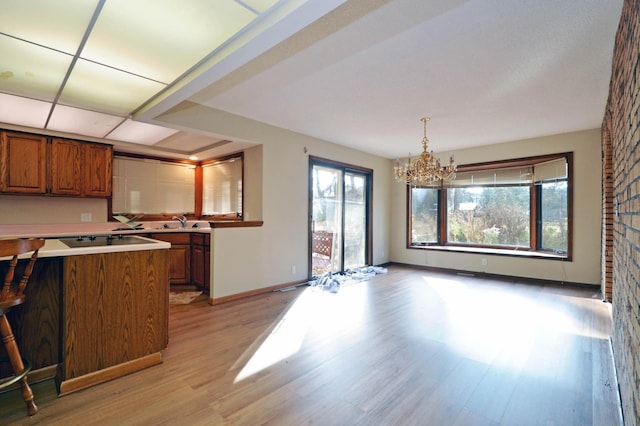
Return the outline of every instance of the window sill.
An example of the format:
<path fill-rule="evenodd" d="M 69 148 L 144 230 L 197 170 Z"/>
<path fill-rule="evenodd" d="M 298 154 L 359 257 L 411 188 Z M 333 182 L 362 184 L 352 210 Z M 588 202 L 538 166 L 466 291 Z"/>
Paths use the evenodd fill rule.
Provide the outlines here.
<path fill-rule="evenodd" d="M 450 252 L 457 252 L 479 254 L 484 254 L 521 257 L 571 261 L 572 259 L 567 255 L 549 252 L 535 251 L 520 249 L 502 249 L 483 247 L 457 246 L 425 245 L 423 246 L 415 245 L 406 247 L 410 249 L 427 250 Z"/>

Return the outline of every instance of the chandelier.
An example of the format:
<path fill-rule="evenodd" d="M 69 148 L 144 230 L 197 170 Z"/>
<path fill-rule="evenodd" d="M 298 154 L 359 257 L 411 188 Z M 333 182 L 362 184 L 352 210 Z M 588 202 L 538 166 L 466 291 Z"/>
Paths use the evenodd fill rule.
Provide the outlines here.
<path fill-rule="evenodd" d="M 424 124 L 424 136 L 422 140 L 423 151 L 418 158 L 412 161 L 410 153 L 406 161 L 401 162 L 397 159 L 394 171 L 396 181 L 416 186 L 422 186 L 429 185 L 441 180 L 449 180 L 454 179 L 457 168 L 452 155 L 450 158 L 448 166 L 441 166 L 440 159 L 435 157 L 432 151 L 428 152 L 428 139 L 426 135 L 426 128 L 427 122 L 431 119 L 428 117 L 424 117 L 420 119 Z"/>

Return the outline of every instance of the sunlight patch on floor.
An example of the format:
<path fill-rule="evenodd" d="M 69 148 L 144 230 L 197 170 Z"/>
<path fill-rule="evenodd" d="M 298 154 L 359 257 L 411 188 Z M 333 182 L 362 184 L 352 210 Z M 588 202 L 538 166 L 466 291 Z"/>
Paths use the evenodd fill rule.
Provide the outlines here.
<path fill-rule="evenodd" d="M 234 383 L 244 380 L 265 369 L 296 354 L 300 349 L 306 337 L 310 331 L 322 335 L 329 333 L 351 331 L 361 326 L 367 294 L 350 287 L 349 291 L 341 289 L 339 295 L 307 288 L 302 289 L 300 296 L 296 298 L 290 306 L 245 352 L 235 363 L 231 370 L 236 368 L 249 358 L 235 379 Z"/>
<path fill-rule="evenodd" d="M 552 358 L 548 360 L 540 359 L 533 363 L 527 359 L 532 350 L 532 345 L 543 345 L 558 349 L 563 348 L 563 336 L 569 334 L 593 338 L 607 338 L 599 335 L 595 336 L 588 332 L 589 327 L 585 326 L 545 301 L 538 303 L 526 298 L 486 286 L 476 286 L 453 279 L 435 278 L 429 277 L 426 282 L 442 300 L 442 315 L 448 315 L 450 327 L 439 336 L 446 344 L 457 352 L 472 359 L 490 364 L 497 363 L 512 370 L 521 370 L 528 361 L 528 369 L 538 365 L 541 371 L 535 373 L 543 373 L 545 361 L 554 362 Z M 553 297 L 565 298 L 570 296 L 554 295 Z M 575 303 L 581 303 L 577 297 Z M 566 306 L 566 300 L 562 303 Z"/>

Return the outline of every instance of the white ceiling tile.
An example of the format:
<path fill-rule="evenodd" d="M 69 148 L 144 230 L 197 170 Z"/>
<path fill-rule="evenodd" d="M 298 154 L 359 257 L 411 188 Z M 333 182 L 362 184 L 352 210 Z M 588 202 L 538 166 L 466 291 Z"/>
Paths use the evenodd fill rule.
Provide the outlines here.
<path fill-rule="evenodd" d="M 48 124 L 47 129 L 71 133 L 96 137 L 104 137 L 124 119 L 121 117 L 61 105 L 57 105 L 54 110 Z"/>
<path fill-rule="evenodd" d="M 105 5 L 81 55 L 84 58 L 114 67 L 168 84 L 172 82 L 184 72 L 253 20 L 256 16 L 246 8 L 230 0 L 192 0 L 188 2 L 177 2 L 170 0 L 109 0 Z"/>
<path fill-rule="evenodd" d="M 111 133 L 107 138 L 126 142 L 137 143 L 145 145 L 152 145 L 165 138 L 177 132 L 177 130 L 131 120 L 127 120 Z"/>
<path fill-rule="evenodd" d="M 18 40 L 7 36 L 0 35 L 0 92 L 8 93 L 46 101 L 53 101 L 68 69 L 72 59 L 69 55 Z"/>
<path fill-rule="evenodd" d="M 97 5 L 98 0 L 67 0 L 61 1 L 39 0 L 2 0 L 0 19 L 0 31 L 30 42 L 46 46 L 71 54 L 75 54 Z"/>
<path fill-rule="evenodd" d="M 0 122 L 37 128 L 42 128 L 44 125 L 51 107 L 51 103 L 0 93 Z"/>
<path fill-rule="evenodd" d="M 263 13 L 276 3 L 277 3 L 277 0 L 237 0 L 241 3 L 245 4 L 254 10 L 260 13 Z"/>
<path fill-rule="evenodd" d="M 78 60 L 60 98 L 60 103 L 114 115 L 127 116 L 139 106 L 165 87 L 165 85 L 130 74 L 83 60 Z"/>

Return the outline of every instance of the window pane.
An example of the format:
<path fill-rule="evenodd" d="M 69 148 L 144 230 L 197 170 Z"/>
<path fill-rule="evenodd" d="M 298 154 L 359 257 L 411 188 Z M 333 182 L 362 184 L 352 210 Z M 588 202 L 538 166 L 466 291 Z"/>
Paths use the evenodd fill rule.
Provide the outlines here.
<path fill-rule="evenodd" d="M 203 166 L 203 201 L 202 214 L 207 215 L 237 213 L 242 213 L 242 174 L 243 164 L 242 157 L 235 157 L 230 159 Z"/>
<path fill-rule="evenodd" d="M 438 243 L 438 189 L 430 188 L 413 188 L 412 186 L 411 191 L 412 214 L 411 221 L 411 244 L 415 244 Z"/>
<path fill-rule="evenodd" d="M 517 186 L 498 187 L 447 188 L 447 219 L 448 241 L 454 243 L 507 246 L 518 246 L 530 248 L 530 192 L 529 187 Z"/>
<path fill-rule="evenodd" d="M 540 198 L 541 202 L 540 211 L 541 218 L 540 219 L 541 226 L 540 233 L 540 248 L 544 250 L 558 251 L 567 253 L 568 247 L 568 208 L 567 185 L 567 181 L 560 181 L 558 182 L 550 182 L 542 184 L 540 190 Z"/>
<path fill-rule="evenodd" d="M 366 176 L 348 172 L 344 176 L 345 193 L 344 245 L 344 269 L 347 270 L 365 266 L 366 258 L 365 254 L 366 242 L 366 195 L 365 190 Z"/>
<path fill-rule="evenodd" d="M 187 165 L 163 161 L 121 157 L 114 157 L 113 163 L 114 167 L 113 180 L 114 184 L 113 205 L 113 212 L 120 214 L 140 214 L 193 213 L 195 209 L 195 197 L 194 193 L 195 175 L 195 167 Z"/>

